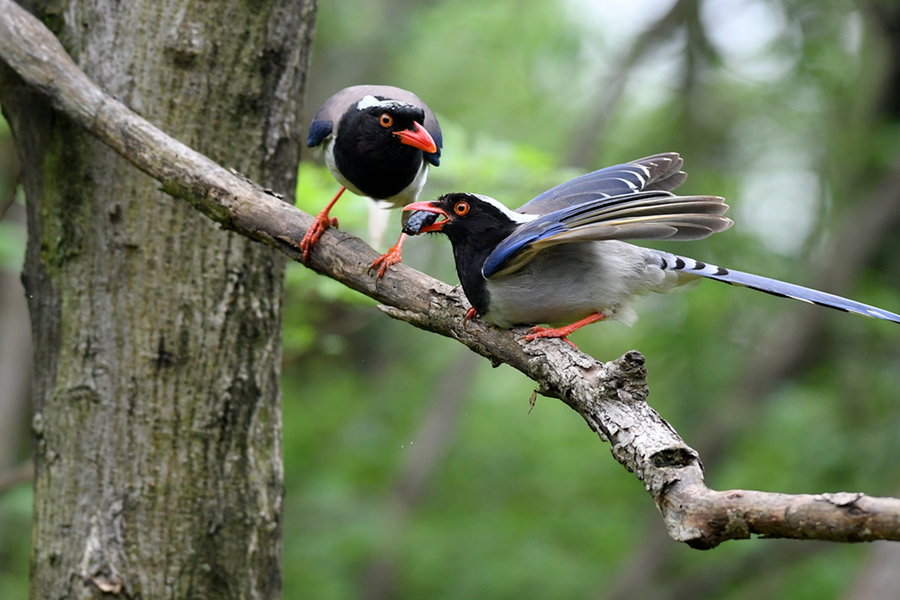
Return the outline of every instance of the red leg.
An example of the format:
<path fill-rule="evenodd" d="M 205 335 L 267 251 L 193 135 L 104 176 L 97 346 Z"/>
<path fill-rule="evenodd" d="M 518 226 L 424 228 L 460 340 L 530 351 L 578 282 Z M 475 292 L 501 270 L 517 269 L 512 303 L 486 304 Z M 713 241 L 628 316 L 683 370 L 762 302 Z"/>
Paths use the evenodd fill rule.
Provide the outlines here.
<path fill-rule="evenodd" d="M 303 254 L 303 263 L 307 263 L 312 247 L 317 243 L 320 237 L 325 230 L 330 227 L 338 227 L 338 222 L 337 218 L 329 218 L 329 212 L 345 190 L 346 188 L 342 186 L 339 191 L 332 200 L 315 218 L 314 222 L 300 242 L 300 249 Z"/>
<path fill-rule="evenodd" d="M 476 317 L 477 315 L 477 311 L 472 307 L 470 307 L 467 311 L 467 312 L 464 318 L 463 325 L 465 329 L 466 326 L 468 321 Z"/>
<path fill-rule="evenodd" d="M 587 325 L 603 319 L 605 316 L 599 313 L 595 313 L 591 315 L 567 326 L 559 328 L 546 328 L 538 326 L 533 327 L 527 334 L 518 338 L 518 340 L 532 341 L 538 338 L 559 338 L 576 348 L 578 347 L 567 339 L 568 336 L 578 329 Z"/>
<path fill-rule="evenodd" d="M 402 258 L 401 254 L 402 246 L 407 237 L 406 233 L 402 233 L 397 243 L 393 246 L 384 254 L 379 257 L 369 266 L 369 271 L 378 267 L 377 278 L 382 278 L 388 267 L 394 264 L 400 263 Z"/>

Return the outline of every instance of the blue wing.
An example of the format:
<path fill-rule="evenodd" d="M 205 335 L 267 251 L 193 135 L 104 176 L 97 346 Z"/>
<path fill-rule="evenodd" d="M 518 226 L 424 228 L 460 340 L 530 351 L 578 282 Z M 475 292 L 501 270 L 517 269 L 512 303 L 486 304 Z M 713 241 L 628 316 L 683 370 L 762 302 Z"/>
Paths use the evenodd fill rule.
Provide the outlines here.
<path fill-rule="evenodd" d="M 609 167 L 592 172 L 561 184 L 541 194 L 515 211 L 528 214 L 546 214 L 574 204 L 580 204 L 588 200 L 654 190 L 672 191 L 686 180 L 686 175 L 681 169 L 684 160 L 676 153 L 664 153 Z"/>
<path fill-rule="evenodd" d="M 423 126 L 432 138 L 437 149 L 436 153 L 430 153 L 424 152 L 423 155 L 428 162 L 434 166 L 439 166 L 442 147 L 442 135 L 440 127 L 435 117 L 428 107 L 423 105 L 426 117 Z"/>
<path fill-rule="evenodd" d="M 319 145 L 332 133 L 333 127 L 333 122 L 330 120 L 314 120 L 311 122 L 308 134 L 307 146 L 311 148 Z"/>
<path fill-rule="evenodd" d="M 722 198 L 707 196 L 678 196 L 666 191 L 647 191 L 608 197 L 579 186 L 580 193 L 563 196 L 569 199 L 569 204 L 560 209 L 525 223 L 500 243 L 488 257 L 482 269 L 483 276 L 487 278 L 509 274 L 524 266 L 542 250 L 551 246 L 566 243 L 605 240 L 663 239 L 680 241 L 701 239 L 731 226 L 732 221 L 721 215 L 728 209 Z"/>

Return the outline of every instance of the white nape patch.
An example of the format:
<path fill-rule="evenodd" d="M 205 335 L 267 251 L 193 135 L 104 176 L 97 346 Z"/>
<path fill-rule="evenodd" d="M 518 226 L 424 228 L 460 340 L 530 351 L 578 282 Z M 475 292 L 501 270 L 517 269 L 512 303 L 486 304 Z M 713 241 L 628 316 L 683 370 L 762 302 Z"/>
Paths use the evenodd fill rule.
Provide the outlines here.
<path fill-rule="evenodd" d="M 360 100 L 357 104 L 357 110 L 361 111 L 373 107 L 381 107 L 385 109 L 392 108 L 398 108 L 404 106 L 413 106 L 407 103 L 394 100 L 378 100 L 375 96 L 367 95 Z"/>
<path fill-rule="evenodd" d="M 526 223 L 538 218 L 539 215 L 528 214 L 520 213 L 513 211 L 495 199 L 487 196 L 476 194 L 471 194 L 486 203 L 495 207 L 499 210 L 511 220 L 517 223 Z"/>

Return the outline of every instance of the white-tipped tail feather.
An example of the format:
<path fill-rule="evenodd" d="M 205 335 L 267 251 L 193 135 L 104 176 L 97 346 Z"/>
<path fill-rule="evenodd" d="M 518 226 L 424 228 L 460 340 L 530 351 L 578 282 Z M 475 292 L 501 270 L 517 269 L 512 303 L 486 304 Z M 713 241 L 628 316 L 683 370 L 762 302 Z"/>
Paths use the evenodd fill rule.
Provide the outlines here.
<path fill-rule="evenodd" d="M 745 287 L 780 297 L 790 298 L 817 305 L 874 318 L 900 323 L 900 315 L 832 294 L 776 280 L 739 271 L 723 268 L 692 259 L 668 253 L 659 252 L 663 269 L 690 273 L 732 285 Z"/>

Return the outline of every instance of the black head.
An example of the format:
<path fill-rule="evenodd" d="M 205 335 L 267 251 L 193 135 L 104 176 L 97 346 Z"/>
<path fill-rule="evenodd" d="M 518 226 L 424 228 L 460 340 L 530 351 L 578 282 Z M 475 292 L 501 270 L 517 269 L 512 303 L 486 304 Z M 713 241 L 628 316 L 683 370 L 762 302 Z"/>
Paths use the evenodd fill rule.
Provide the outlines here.
<path fill-rule="evenodd" d="M 512 211 L 490 197 L 467 193 L 448 193 L 431 202 L 418 202 L 405 206 L 403 211 L 412 213 L 406 221 L 404 232 L 410 235 L 433 232 L 444 233 L 449 237 L 454 246 L 484 246 L 492 249 L 515 230 L 525 217 Z M 440 221 L 436 217 L 444 217 Z"/>
<path fill-rule="evenodd" d="M 412 211 L 404 227 L 404 233 L 411 235 L 422 233 L 443 233 L 451 240 L 458 276 L 468 299 L 480 314 L 486 314 L 488 301 L 484 278 L 481 271 L 486 259 L 497 246 L 517 229 L 527 218 L 510 210 L 492 198 L 468 193 L 451 193 L 429 202 L 417 202 L 404 207 L 404 211 Z"/>
<path fill-rule="evenodd" d="M 376 96 L 366 96 L 346 110 L 340 120 L 333 152 L 336 165 L 340 173 L 366 194 L 374 198 L 388 198 L 397 194 L 413 181 L 424 161 L 424 153 L 435 154 L 440 152 L 433 139 L 423 126 L 425 111 L 416 105 Z"/>

